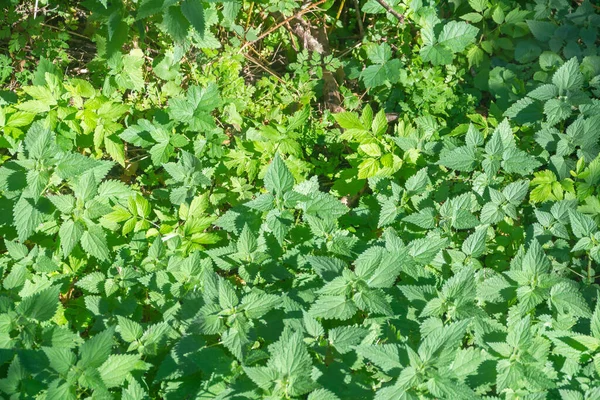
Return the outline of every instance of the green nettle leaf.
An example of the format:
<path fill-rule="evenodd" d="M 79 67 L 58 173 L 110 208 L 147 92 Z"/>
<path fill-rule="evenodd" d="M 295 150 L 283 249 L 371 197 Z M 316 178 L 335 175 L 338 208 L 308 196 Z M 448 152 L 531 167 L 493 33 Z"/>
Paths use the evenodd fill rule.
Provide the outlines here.
<path fill-rule="evenodd" d="M 320 388 L 312 392 L 308 395 L 307 400 L 340 400 L 340 398 L 332 392 L 328 390 Z"/>
<path fill-rule="evenodd" d="M 486 248 L 486 244 L 487 230 L 488 228 L 485 224 L 476 228 L 475 232 L 470 235 L 463 243 L 462 247 L 462 251 L 466 254 L 472 257 L 477 257 L 481 256 L 484 252 Z"/>
<path fill-rule="evenodd" d="M 574 210 L 569 210 L 569 219 L 571 223 L 571 227 L 574 235 L 578 238 L 586 237 L 591 235 L 598 231 L 598 226 L 593 219 L 586 215 Z"/>
<path fill-rule="evenodd" d="M 417 381 L 416 374 L 416 369 L 410 367 L 405 370 L 408 371 L 401 376 L 402 381 L 398 380 L 398 381 L 395 385 L 382 388 L 383 389 L 378 390 L 375 396 L 375 400 L 417 400 L 418 396 L 411 391 L 407 391 L 407 386 Z"/>
<path fill-rule="evenodd" d="M 560 92 L 580 90 L 584 82 L 584 76 L 580 71 L 579 64 L 576 57 L 573 57 L 559 68 L 554 74 L 552 78 L 552 83 L 557 87 Z"/>
<path fill-rule="evenodd" d="M 249 255 L 253 253 L 257 248 L 257 239 L 251 231 L 248 225 L 246 224 L 243 229 L 241 233 L 237 244 L 237 248 L 238 252 L 245 255 Z"/>
<path fill-rule="evenodd" d="M 281 196 L 292 189 L 294 185 L 294 179 L 288 168 L 280 157 L 278 153 L 276 153 L 268 169 L 264 178 L 264 182 L 266 189 L 278 196 Z"/>
<path fill-rule="evenodd" d="M 79 178 L 73 188 L 74 192 L 76 198 L 85 201 L 89 201 L 97 195 L 97 191 L 98 187 L 95 180 L 94 176 L 92 172 L 86 172 Z"/>
<path fill-rule="evenodd" d="M 34 319 L 40 322 L 43 322 L 48 320 L 54 316 L 58 308 L 59 301 L 58 297 L 60 292 L 58 286 L 53 286 L 23 298 L 15 310 L 25 317 Z"/>
<path fill-rule="evenodd" d="M 18 260 L 22 259 L 28 255 L 29 249 L 23 244 L 5 239 L 4 244 L 9 254 L 13 259 Z"/>
<path fill-rule="evenodd" d="M 393 315 L 393 311 L 387 298 L 384 291 L 379 289 L 360 289 L 362 290 L 353 296 L 353 300 L 359 309 L 372 313 L 378 314 L 389 315 L 387 316 Z"/>
<path fill-rule="evenodd" d="M 418 348 L 418 355 L 423 362 L 430 362 L 435 360 L 443 355 L 444 351 L 448 351 L 455 352 L 465 333 L 467 326 L 471 321 L 467 319 L 462 321 L 453 323 L 442 327 L 439 327 L 428 335 Z"/>
<path fill-rule="evenodd" d="M 203 36 L 205 31 L 204 9 L 201 0 L 183 0 L 181 4 L 181 11 L 200 36 Z"/>
<path fill-rule="evenodd" d="M 76 361 L 76 356 L 71 349 L 66 348 L 50 347 L 41 348 L 48 358 L 50 362 L 50 367 L 57 372 L 61 374 L 66 374 L 75 363 Z"/>
<path fill-rule="evenodd" d="M 75 387 L 71 386 L 71 384 L 67 382 L 60 384 L 60 380 L 58 379 L 49 384 L 46 396 L 47 399 L 56 400 L 62 399 L 69 400 L 75 400 L 76 398 Z"/>
<path fill-rule="evenodd" d="M 550 295 L 550 299 L 553 305 L 563 313 L 569 313 L 576 316 L 586 318 L 592 317 L 592 314 L 587 303 L 576 286 L 568 283 L 560 283 L 552 287 Z"/>
<path fill-rule="evenodd" d="M 47 172 L 35 171 L 29 171 L 27 174 L 27 181 L 28 187 L 31 193 L 35 197 L 39 197 L 42 193 L 49 181 L 50 176 Z"/>
<path fill-rule="evenodd" d="M 530 182 L 526 180 L 518 180 L 520 181 L 513 182 L 509 184 L 503 189 L 502 193 L 508 202 L 514 205 L 519 205 L 523 201 L 526 196 L 528 192 Z"/>
<path fill-rule="evenodd" d="M 383 370 L 387 372 L 397 368 L 402 368 L 403 366 L 400 361 L 400 357 L 399 346 L 394 344 L 386 344 L 382 345 L 360 345 L 355 348 L 357 354 L 365 358 Z"/>
<path fill-rule="evenodd" d="M 190 26 L 190 22 L 184 15 L 180 6 L 169 6 L 163 11 L 162 28 L 178 42 L 184 42 L 187 36 L 188 30 Z"/>
<path fill-rule="evenodd" d="M 348 212 L 348 208 L 339 200 L 333 196 L 322 192 L 318 192 L 313 195 L 307 201 L 300 205 L 306 214 L 320 217 L 324 219 L 337 219 Z"/>
<path fill-rule="evenodd" d="M 463 146 L 450 150 L 443 150 L 440 156 L 440 164 L 451 169 L 454 169 L 465 172 L 470 172 L 474 170 L 478 159 L 477 148 L 470 146 Z"/>
<path fill-rule="evenodd" d="M 358 309 L 352 301 L 342 296 L 322 296 L 314 303 L 310 310 L 310 314 L 315 317 L 320 317 L 326 319 L 331 319 L 346 320 L 352 317 Z"/>
<path fill-rule="evenodd" d="M 410 254 L 416 262 L 423 264 L 427 264 L 432 261 L 439 252 L 446 246 L 447 242 L 445 239 L 436 237 L 430 237 L 416 240 L 411 242 L 409 247 L 410 249 Z"/>
<path fill-rule="evenodd" d="M 399 214 L 399 208 L 394 200 L 391 199 L 384 202 L 381 207 L 378 224 L 378 228 L 388 225 L 394 222 L 396 218 Z"/>
<path fill-rule="evenodd" d="M 165 2 L 161 1 L 151 0 L 143 0 L 142 2 L 141 0 L 137 9 L 137 19 L 143 19 L 153 15 L 159 13 L 163 10 L 165 6 Z"/>
<path fill-rule="evenodd" d="M 548 122 L 553 125 L 557 123 L 565 120 L 570 117 L 572 113 L 572 109 L 570 105 L 565 101 L 560 99 L 549 99 L 544 105 L 544 112 L 546 115 Z"/>
<path fill-rule="evenodd" d="M 266 314 L 271 310 L 279 305 L 280 301 L 279 297 L 275 295 L 271 295 L 260 293 L 251 293 L 243 298 L 241 304 L 248 318 L 253 319 L 260 318 Z"/>
<path fill-rule="evenodd" d="M 426 207 L 418 212 L 409 215 L 402 220 L 404 221 L 416 225 L 424 229 L 431 229 L 435 228 L 436 224 L 436 220 L 437 214 L 435 210 L 430 207 Z"/>
<path fill-rule="evenodd" d="M 114 329 L 110 328 L 97 334 L 83 344 L 79 349 L 80 359 L 80 363 L 83 368 L 89 368 L 87 367 L 97 368 L 104 364 L 108 359 L 112 350 Z"/>
<path fill-rule="evenodd" d="M 155 145 L 149 150 L 153 164 L 160 165 L 168 161 L 173 151 L 173 146 L 168 142 L 160 142 Z"/>
<path fill-rule="evenodd" d="M 503 154 L 503 160 L 501 164 L 504 171 L 510 173 L 514 173 L 523 176 L 530 173 L 542 164 L 536 160 L 525 152 L 514 148 L 506 150 Z"/>
<path fill-rule="evenodd" d="M 72 213 L 75 207 L 75 198 L 71 195 L 56 195 L 52 196 L 47 197 L 57 209 L 63 214 L 68 214 Z"/>
<path fill-rule="evenodd" d="M 223 279 L 219 280 L 219 288 L 218 293 L 219 305 L 224 309 L 231 309 L 239 304 L 239 299 L 233 286 L 231 283 Z"/>
<path fill-rule="evenodd" d="M 106 361 L 97 369 L 103 382 L 107 388 L 117 387 L 122 385 L 130 372 L 137 369 L 144 369 L 145 363 L 139 359 L 139 355 L 110 355 Z"/>
<path fill-rule="evenodd" d="M 45 215 L 49 213 L 50 210 L 49 203 L 46 198 L 37 198 L 30 196 L 24 192 L 23 194 L 15 204 L 13 210 L 14 224 L 18 232 L 19 240 L 24 241 L 30 237 L 38 226 L 44 221 Z"/>
<path fill-rule="evenodd" d="M 260 388 L 265 390 L 269 390 L 278 377 L 277 372 L 273 369 L 266 367 L 245 367 L 244 371 L 249 378 Z"/>
<path fill-rule="evenodd" d="M 78 222 L 69 219 L 62 224 L 59 231 L 59 237 L 61 241 L 61 247 L 63 252 L 63 256 L 66 257 L 70 254 L 76 245 L 82 237 L 84 230 L 83 226 Z"/>
<path fill-rule="evenodd" d="M 451 370 L 460 380 L 476 374 L 480 365 L 485 361 L 489 359 L 489 356 L 485 352 L 473 348 L 461 349 L 457 351 L 456 357 L 452 363 Z"/>
<path fill-rule="evenodd" d="M 520 378 L 525 375 L 525 371 L 522 365 L 518 363 L 512 363 L 507 360 L 499 360 L 497 367 L 497 375 L 496 384 L 500 390 L 504 390 L 508 388 L 519 387 Z"/>
<path fill-rule="evenodd" d="M 332 257 L 312 256 L 307 256 L 306 260 L 319 276 L 325 280 L 328 281 L 339 275 L 346 265 L 342 260 Z"/>
<path fill-rule="evenodd" d="M 75 286 L 82 288 L 88 292 L 97 294 L 101 292 L 100 286 L 104 282 L 106 278 L 104 274 L 100 272 L 96 271 L 86 275 L 77 282 Z"/>
<path fill-rule="evenodd" d="M 31 125 L 24 140 L 25 146 L 28 152 L 29 158 L 40 160 L 48 159 L 54 156 L 56 151 L 55 136 L 50 130 L 39 121 Z"/>
<path fill-rule="evenodd" d="M 280 390 L 293 396 L 299 396 L 316 389 L 315 385 L 310 377 L 310 373 L 313 367 L 311 357 L 303 341 L 300 333 L 290 334 L 289 331 L 284 331 L 279 340 L 271 345 L 269 349 L 271 356 L 266 366 L 262 367 L 244 367 L 245 373 L 262 389 L 268 390 L 275 386 L 274 390 Z M 280 387 L 282 378 L 286 380 L 282 388 Z"/>
<path fill-rule="evenodd" d="M 600 298 L 597 297 L 596 306 L 594 310 L 593 314 L 591 318 L 591 332 L 593 336 L 597 339 L 600 339 Z"/>
<path fill-rule="evenodd" d="M 147 393 L 142 386 L 136 379 L 128 378 L 128 384 L 127 388 L 122 390 L 122 398 L 125 400 L 141 400 L 148 397 Z"/>
<path fill-rule="evenodd" d="M 378 247 L 373 247 L 361 254 L 355 263 L 356 267 L 355 271 L 358 276 L 364 279 L 367 284 L 372 288 L 387 288 L 392 287 L 408 258 L 406 250 L 400 251 L 388 252 Z M 359 270 L 363 270 L 362 277 Z"/>
<path fill-rule="evenodd" d="M 529 316 L 526 316 L 510 327 L 506 340 L 507 344 L 517 349 L 527 349 L 531 344 L 532 337 L 531 328 L 531 321 Z"/>
<path fill-rule="evenodd" d="M 369 331 L 364 328 L 353 326 L 346 326 L 331 329 L 328 331 L 329 341 L 330 343 L 339 353 L 344 354 L 350 352 L 354 346 L 362 341 Z"/>
<path fill-rule="evenodd" d="M 142 326 L 138 323 L 121 316 L 117 316 L 118 322 L 118 326 L 117 330 L 124 341 L 128 342 L 132 342 L 141 338 L 143 334 L 143 330 Z"/>
<path fill-rule="evenodd" d="M 419 194 L 423 193 L 431 182 L 429 178 L 427 168 L 421 168 L 418 172 L 407 179 L 405 186 L 406 190 L 410 193 L 415 194 Z"/>
<path fill-rule="evenodd" d="M 553 84 L 544 84 L 533 90 L 527 94 L 527 96 L 540 101 L 546 101 L 555 98 L 559 95 L 559 90 L 557 86 Z"/>
<path fill-rule="evenodd" d="M 81 239 L 81 246 L 87 253 L 101 261 L 107 261 L 110 256 L 109 248 L 108 248 L 104 232 L 100 226 L 96 225 L 88 225 L 87 230 L 82 234 Z"/>

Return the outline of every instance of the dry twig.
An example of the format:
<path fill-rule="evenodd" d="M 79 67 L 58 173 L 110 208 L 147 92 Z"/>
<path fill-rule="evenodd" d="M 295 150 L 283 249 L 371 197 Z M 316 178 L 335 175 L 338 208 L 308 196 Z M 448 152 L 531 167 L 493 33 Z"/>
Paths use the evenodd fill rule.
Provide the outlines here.
<path fill-rule="evenodd" d="M 246 47 L 255 43 L 263 39 L 270 34 L 281 27 L 288 23 L 294 19 L 299 18 L 306 13 L 310 11 L 318 6 L 328 0 L 320 0 L 314 3 L 303 9 L 302 9 L 297 13 L 285 19 L 268 30 L 264 33 L 260 35 L 257 39 L 245 43 L 239 48 L 238 54 L 242 52 Z"/>
<path fill-rule="evenodd" d="M 386 1 L 382 0 L 376 0 L 384 9 L 398 19 L 401 23 L 405 23 L 405 17 L 392 8 Z"/>

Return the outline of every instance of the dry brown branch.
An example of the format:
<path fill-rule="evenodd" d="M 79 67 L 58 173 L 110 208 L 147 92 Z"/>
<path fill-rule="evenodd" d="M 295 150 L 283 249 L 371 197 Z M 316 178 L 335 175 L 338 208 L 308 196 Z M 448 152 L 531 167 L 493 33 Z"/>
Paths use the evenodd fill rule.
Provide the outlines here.
<path fill-rule="evenodd" d="M 404 23 L 405 21 L 405 17 L 392 8 L 388 3 L 383 0 L 376 0 L 384 9 L 395 17 L 401 22 L 399 23 Z"/>
<path fill-rule="evenodd" d="M 263 39 L 270 34 L 281 27 L 293 20 L 300 17 L 313 9 L 317 7 L 328 0 L 320 0 L 314 3 L 303 9 L 302 9 L 297 13 L 285 19 L 268 30 L 264 33 L 260 35 L 257 39 L 245 43 L 239 48 L 238 54 L 242 52 L 246 47 L 255 43 Z"/>
<path fill-rule="evenodd" d="M 362 18 L 360 10 L 359 0 L 354 0 L 355 7 L 355 11 L 358 25 L 360 36 L 363 37 L 364 35 L 364 30 Z"/>

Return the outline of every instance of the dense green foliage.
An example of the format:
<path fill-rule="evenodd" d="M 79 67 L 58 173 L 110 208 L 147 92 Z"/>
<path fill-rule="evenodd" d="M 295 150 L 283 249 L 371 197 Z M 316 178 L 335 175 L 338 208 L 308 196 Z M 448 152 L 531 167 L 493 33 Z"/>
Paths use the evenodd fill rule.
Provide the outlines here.
<path fill-rule="evenodd" d="M 600 8 L 588 1 L 546 0 L 336 0 L 299 2 L 295 0 L 138 0 L 32 1 L 2 0 L 0 23 L 0 298 L 0 398 L 13 399 L 412 399 L 600 399 L 600 46 Z"/>

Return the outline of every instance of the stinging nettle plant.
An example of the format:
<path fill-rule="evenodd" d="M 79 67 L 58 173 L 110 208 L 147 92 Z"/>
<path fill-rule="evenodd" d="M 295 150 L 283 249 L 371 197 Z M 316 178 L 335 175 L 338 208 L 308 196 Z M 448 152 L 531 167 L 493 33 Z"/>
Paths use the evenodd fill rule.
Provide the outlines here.
<path fill-rule="evenodd" d="M 488 0 L 426 2 L 389 0 L 300 2 L 182 1 L 9 3 L 2 7 L 0 45 L 8 55 L 0 64 L 0 399 L 376 399 L 586 400 L 600 398 L 600 117 L 600 14 L 593 2 Z M 311 50 L 328 49 L 325 57 Z"/>

